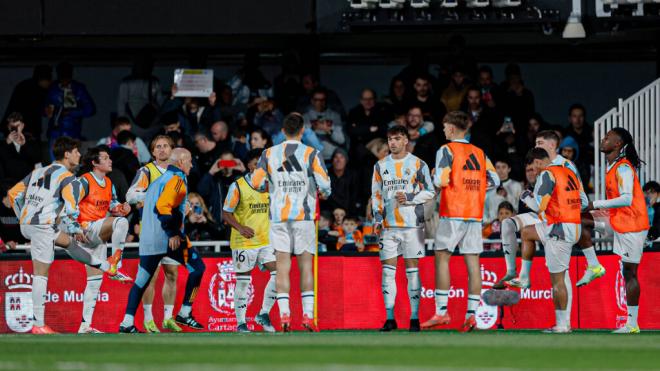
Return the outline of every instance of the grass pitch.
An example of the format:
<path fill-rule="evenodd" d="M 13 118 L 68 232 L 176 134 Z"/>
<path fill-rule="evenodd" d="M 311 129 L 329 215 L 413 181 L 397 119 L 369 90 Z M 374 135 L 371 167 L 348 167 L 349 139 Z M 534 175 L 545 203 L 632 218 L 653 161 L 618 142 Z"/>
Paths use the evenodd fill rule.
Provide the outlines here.
<path fill-rule="evenodd" d="M 227 334 L 207 333 L 193 334 L 121 335 L 117 334 L 32 336 L 28 335 L 0 335 L 0 370 L 159 370 L 244 370 L 257 369 L 280 370 L 384 370 L 486 368 L 511 369 L 550 368 L 575 369 L 660 369 L 660 332 L 650 332 L 629 336 L 613 335 L 606 332 L 581 332 L 565 335 L 542 334 L 537 331 L 511 332 L 488 331 L 463 334 L 442 331 L 411 334 L 402 331 L 383 334 L 376 332 L 336 332 L 277 334 Z"/>

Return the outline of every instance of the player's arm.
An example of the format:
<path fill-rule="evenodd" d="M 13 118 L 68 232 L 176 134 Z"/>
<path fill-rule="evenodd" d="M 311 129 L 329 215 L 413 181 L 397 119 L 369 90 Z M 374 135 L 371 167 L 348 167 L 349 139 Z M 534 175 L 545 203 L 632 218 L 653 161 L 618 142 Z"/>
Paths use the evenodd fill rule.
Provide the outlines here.
<path fill-rule="evenodd" d="M 254 237 L 254 230 L 247 226 L 240 224 L 234 215 L 235 210 L 238 206 L 240 202 L 240 192 L 236 182 L 233 182 L 230 186 L 226 197 L 223 206 L 223 220 L 233 228 L 237 230 L 242 236 L 246 238 L 250 238 Z"/>
<path fill-rule="evenodd" d="M 384 217 L 383 191 L 382 188 L 382 178 L 380 172 L 380 167 L 378 162 L 374 167 L 372 179 L 372 194 L 371 198 L 372 202 L 372 212 L 374 219 L 374 224 L 382 224 Z"/>
<path fill-rule="evenodd" d="M 528 207 L 528 208 L 537 213 L 539 212 L 539 206 L 534 196 L 533 189 L 526 189 L 521 193 L 520 197 L 520 201 Z"/>
<path fill-rule="evenodd" d="M 325 166 L 324 162 L 321 158 L 320 152 L 315 151 L 314 156 L 312 160 L 312 173 L 316 183 L 318 192 L 319 192 L 321 199 L 326 199 L 330 196 L 331 192 L 331 182 Z"/>
<path fill-rule="evenodd" d="M 498 188 L 500 184 L 501 183 L 496 171 L 492 163 L 488 157 L 486 157 L 486 161 L 487 183 L 487 191 L 493 190 Z"/>
<path fill-rule="evenodd" d="M 138 172 L 132 182 L 128 190 L 126 195 L 126 199 L 129 204 L 136 204 L 140 202 L 144 202 L 146 195 L 146 190 L 149 185 L 149 171 L 146 167 L 142 167 Z"/>
<path fill-rule="evenodd" d="M 414 192 L 406 193 L 406 205 L 414 205 L 423 204 L 432 199 L 435 195 L 435 191 L 427 164 L 424 161 L 418 160 L 418 170 L 416 175 L 416 179 L 419 186 L 419 191 L 415 193 Z"/>
<path fill-rule="evenodd" d="M 539 212 L 543 212 L 546 210 L 555 186 L 555 180 L 551 172 L 545 169 L 538 177 L 534 190 L 534 197 L 536 201 L 539 206 Z"/>
<path fill-rule="evenodd" d="M 180 209 L 181 204 L 185 201 L 187 189 L 185 182 L 181 177 L 175 175 L 166 183 L 156 203 L 155 208 L 162 227 L 168 237 L 182 236 L 181 227 L 183 223 L 183 215 Z"/>
<path fill-rule="evenodd" d="M 257 167 L 251 177 L 249 181 L 251 186 L 256 190 L 262 192 L 266 190 L 267 178 L 269 173 L 268 156 L 270 149 L 266 149 L 262 154 L 257 164 Z"/>
<path fill-rule="evenodd" d="M 25 178 L 12 187 L 8 192 L 7 196 L 9 200 L 10 205 L 14 210 L 15 214 L 19 217 L 24 204 L 25 198 L 25 193 L 30 180 L 31 174 L 28 174 Z"/>
<path fill-rule="evenodd" d="M 123 217 L 129 214 L 131 210 L 130 205 L 126 202 L 122 204 L 119 200 L 116 191 L 114 184 L 112 184 L 112 199 L 110 205 L 110 210 L 113 216 L 118 216 Z"/>
<path fill-rule="evenodd" d="M 607 209 L 631 206 L 633 201 L 633 191 L 634 177 L 632 168 L 628 164 L 623 164 L 616 169 L 616 177 L 618 185 L 619 195 L 618 197 L 612 199 L 602 200 L 597 200 L 593 202 L 593 209 Z"/>
<path fill-rule="evenodd" d="M 444 145 L 438 151 L 436 155 L 435 171 L 433 179 L 433 183 L 436 188 L 440 188 L 447 187 L 450 182 L 451 169 L 453 161 L 453 154 L 448 146 Z"/>
<path fill-rule="evenodd" d="M 79 215 L 78 201 L 80 198 L 81 183 L 72 175 L 67 176 L 62 179 L 60 183 L 61 184 L 60 195 L 64 206 L 63 208 L 64 212 L 62 215 L 61 222 L 66 226 L 67 233 L 72 234 L 78 234 L 82 233 L 82 229 L 77 220 Z"/>

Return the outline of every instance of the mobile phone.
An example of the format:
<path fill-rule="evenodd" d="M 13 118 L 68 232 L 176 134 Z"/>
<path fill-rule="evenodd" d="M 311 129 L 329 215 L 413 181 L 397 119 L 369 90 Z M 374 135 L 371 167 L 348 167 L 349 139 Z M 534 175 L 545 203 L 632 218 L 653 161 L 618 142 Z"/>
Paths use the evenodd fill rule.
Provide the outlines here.
<path fill-rule="evenodd" d="M 218 163 L 218 167 L 223 168 L 232 168 L 236 166 L 237 164 L 238 163 L 234 160 L 219 160 Z"/>
<path fill-rule="evenodd" d="M 196 214 L 201 215 L 202 213 L 202 209 L 201 205 L 195 205 L 193 208 L 193 212 Z"/>

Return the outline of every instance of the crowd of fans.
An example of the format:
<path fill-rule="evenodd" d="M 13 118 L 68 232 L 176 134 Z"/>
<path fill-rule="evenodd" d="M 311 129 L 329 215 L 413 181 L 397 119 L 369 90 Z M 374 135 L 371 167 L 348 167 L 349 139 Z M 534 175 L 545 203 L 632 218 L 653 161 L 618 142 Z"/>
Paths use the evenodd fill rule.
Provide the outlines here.
<path fill-rule="evenodd" d="M 328 168 L 332 184 L 332 196 L 321 204 L 319 242 L 322 250 L 372 251 L 378 248 L 371 230 L 369 201 L 373 165 L 389 154 L 385 133 L 390 126 L 399 125 L 407 128 L 410 138 L 410 151 L 433 167 L 437 149 L 446 142 L 442 130 L 442 119 L 447 111 L 463 110 L 471 119 L 469 140 L 483 149 L 495 164 L 501 183 L 498 189 L 488 194 L 484 224 L 484 237 L 498 238 L 500 221 L 518 211 L 520 193 L 531 180 L 523 158 L 534 143 L 536 132 L 554 129 L 561 137 L 561 155 L 575 162 L 586 188 L 591 188 L 594 130 L 586 123 L 586 108 L 576 103 L 567 109 L 567 123 L 548 123 L 536 112 L 534 94 L 525 85 L 520 66 L 509 64 L 499 84 L 490 67 L 459 63 L 433 76 L 426 67 L 413 63 L 391 79 L 389 91 L 379 94 L 371 88 L 363 88 L 358 102 L 345 104 L 329 86 L 323 86 L 315 73 L 283 73 L 272 81 L 267 80 L 256 65 L 247 65 L 226 81 L 215 81 L 213 93 L 207 98 L 176 97 L 177 85 L 166 91 L 148 67 L 137 68 L 119 84 L 116 115 L 107 136 L 92 143 L 109 147 L 113 164 L 112 179 L 120 198 L 124 197 L 139 167 L 151 160 L 150 141 L 155 135 L 165 134 L 171 137 L 175 145 L 189 149 L 194 155 L 194 167 L 189 178 L 190 203 L 195 206 L 185 225 L 191 240 L 228 239 L 228 227 L 222 223 L 222 204 L 229 185 L 246 171 L 244 161 L 249 149 L 269 147 L 284 140 L 281 130 L 283 117 L 292 111 L 301 112 L 305 121 L 304 143 L 320 150 Z M 95 114 L 94 100 L 82 83 L 74 79 L 74 67 L 67 62 L 56 66 L 56 80 L 52 79 L 50 66 L 36 66 L 33 77 L 17 85 L 6 108 L 0 152 L 0 185 L 3 192 L 28 174 L 35 166 L 49 162 L 48 155 L 42 156 L 42 149 L 62 134 L 80 139 L 85 119 Z M 5 241 L 23 242 L 13 211 L 5 207 L 0 210 L 1 235 Z M 427 229 L 432 232 L 438 204 L 427 204 Z M 48 121 L 47 140 L 41 141 L 42 118 Z M 654 206 L 660 187 L 656 183 L 644 191 L 655 192 Z M 138 235 L 136 226 L 129 239 L 136 242 Z M 499 244 L 490 244 L 489 249 L 499 249 Z"/>

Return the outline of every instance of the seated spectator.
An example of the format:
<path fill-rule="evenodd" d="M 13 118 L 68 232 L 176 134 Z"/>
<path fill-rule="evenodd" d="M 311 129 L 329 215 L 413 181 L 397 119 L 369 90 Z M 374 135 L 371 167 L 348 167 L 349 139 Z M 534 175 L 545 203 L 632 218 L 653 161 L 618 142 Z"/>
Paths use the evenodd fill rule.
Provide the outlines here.
<path fill-rule="evenodd" d="M 209 131 L 210 137 L 217 145 L 220 151 L 226 151 L 232 149 L 232 142 L 229 130 L 229 127 L 227 123 L 221 120 L 213 123 L 211 126 Z"/>
<path fill-rule="evenodd" d="M 340 207 L 338 207 L 333 210 L 333 222 L 332 229 L 338 231 L 340 230 L 344 219 L 346 216 L 346 210 Z"/>
<path fill-rule="evenodd" d="M 392 113 L 393 117 L 391 121 L 387 124 L 387 129 L 388 129 L 394 126 L 405 126 L 407 117 L 408 109 L 404 109 L 400 110 L 397 110 Z"/>
<path fill-rule="evenodd" d="M 498 215 L 499 205 L 504 202 L 508 202 L 505 196 L 506 193 L 502 187 L 498 187 L 497 189 L 488 191 L 486 193 L 486 197 L 484 206 L 483 223 L 487 224 L 492 222 L 497 219 Z"/>
<path fill-rule="evenodd" d="M 124 130 L 117 135 L 115 146 L 111 148 L 109 153 L 113 164 L 113 171 L 120 171 L 124 176 L 127 181 L 134 179 L 140 167 L 140 164 L 133 151 L 135 144 L 136 137 L 132 132 Z"/>
<path fill-rule="evenodd" d="M 358 175 L 353 170 L 348 167 L 348 156 L 345 150 L 341 149 L 337 149 L 332 156 L 332 165 L 328 172 L 331 180 L 332 193 L 328 199 L 322 202 L 323 209 L 330 209 L 341 208 L 345 210 L 349 213 L 354 213 L 363 210 L 364 201 L 369 197 L 361 192 L 360 181 Z"/>
<path fill-rule="evenodd" d="M 645 184 L 643 188 L 646 197 L 649 219 L 651 226 L 648 233 L 647 240 L 654 241 L 660 237 L 660 184 L 655 181 L 650 181 Z"/>
<path fill-rule="evenodd" d="M 260 128 L 254 128 L 249 134 L 249 141 L 251 149 L 265 149 L 271 147 L 273 144 L 270 136 L 264 129 Z"/>
<path fill-rule="evenodd" d="M 17 183 L 30 173 L 41 160 L 41 150 L 39 142 L 28 132 L 24 131 L 25 125 L 21 114 L 15 112 L 8 115 L 6 126 L 8 134 L 5 140 L 0 142 L 0 178 L 12 186 Z"/>
<path fill-rule="evenodd" d="M 439 135 L 431 134 L 434 130 L 434 126 L 432 122 L 424 121 L 421 109 L 414 106 L 410 108 L 407 117 L 407 126 L 409 137 L 408 151 L 412 153 L 426 162 L 433 164 L 435 160 L 436 152 L 440 146 Z"/>
<path fill-rule="evenodd" d="M 319 219 L 319 232 L 318 236 L 319 250 L 321 252 L 329 251 L 333 251 L 337 250 L 336 245 L 338 240 L 339 232 L 331 228 L 334 222 L 333 216 L 331 212 L 327 210 L 322 210 Z"/>
<path fill-rule="evenodd" d="M 207 241 L 220 240 L 224 238 L 222 225 L 218 224 L 207 208 L 203 199 L 198 193 L 192 192 L 188 194 L 190 210 L 186 218 L 185 227 L 186 234 L 191 241 Z"/>
<path fill-rule="evenodd" d="M 255 113 L 253 122 L 256 127 L 264 129 L 271 136 L 281 131 L 284 117 L 281 111 L 275 106 L 275 101 L 263 99 L 256 104 L 256 108 L 257 112 Z"/>
<path fill-rule="evenodd" d="M 481 91 L 482 100 L 486 107 L 493 109 L 497 109 L 500 102 L 501 97 L 501 93 L 498 85 L 494 83 L 494 80 L 492 68 L 489 66 L 485 65 L 480 67 L 478 73 L 478 83 L 477 88 Z"/>
<path fill-rule="evenodd" d="M 301 82 L 304 92 L 298 100 L 296 107 L 296 112 L 307 112 L 310 108 L 310 103 L 312 100 L 314 92 L 321 88 L 319 80 L 317 75 L 313 73 L 308 72 L 302 74 Z M 329 108 L 343 116 L 345 116 L 345 109 L 338 95 L 333 90 L 323 87 L 323 89 L 326 93 L 327 105 Z"/>
<path fill-rule="evenodd" d="M 511 165 L 507 159 L 498 159 L 495 163 L 495 168 L 499 178 L 500 178 L 500 187 L 503 189 L 498 191 L 509 203 L 513 205 L 517 205 L 523 188 L 521 183 L 517 181 L 510 178 L 509 176 L 511 172 Z"/>
<path fill-rule="evenodd" d="M 511 203 L 505 201 L 499 204 L 498 209 L 497 219 L 491 223 L 484 226 L 482 232 L 483 238 L 490 239 L 501 239 L 501 226 L 503 221 L 508 218 L 515 216 L 515 212 Z M 491 243 L 489 244 L 484 244 L 484 250 L 489 251 L 498 251 L 502 249 L 501 243 Z"/>
<path fill-rule="evenodd" d="M 194 143 L 191 137 L 186 134 L 183 129 L 179 120 L 179 115 L 175 112 L 169 112 L 162 115 L 161 120 L 162 128 L 158 135 L 168 135 L 172 133 L 177 133 L 181 138 L 182 143 L 181 147 L 188 149 L 192 152 L 194 148 Z"/>
<path fill-rule="evenodd" d="M 104 145 L 112 149 L 120 145 L 118 142 L 118 134 L 123 131 L 127 131 L 132 132 L 132 125 L 128 117 L 119 116 L 112 122 L 112 131 L 110 136 L 100 139 L 97 143 L 97 145 Z M 138 160 L 140 164 L 145 164 L 151 161 L 151 156 L 146 145 L 142 139 L 134 135 L 135 139 L 132 144 L 133 148 L 131 150 Z"/>
<path fill-rule="evenodd" d="M 408 94 L 404 80 L 398 77 L 394 77 L 391 81 L 390 85 L 389 94 L 383 101 L 387 104 L 390 112 L 405 112 L 408 107 Z"/>
<path fill-rule="evenodd" d="M 385 137 L 386 124 L 389 120 L 389 116 L 386 112 L 384 106 L 376 102 L 376 94 L 374 90 L 370 89 L 363 89 L 360 99 L 360 104 L 353 108 L 349 113 L 346 131 L 350 139 L 350 148 L 349 153 L 351 157 L 356 163 L 360 163 L 366 152 L 365 145 L 370 141 L 378 137 Z"/>
<path fill-rule="evenodd" d="M 363 252 L 365 249 L 362 232 L 358 228 L 358 219 L 352 216 L 344 217 L 339 234 L 337 246 L 337 251 L 348 252 Z"/>
<path fill-rule="evenodd" d="M 449 86 L 442 92 L 441 100 L 448 112 L 459 110 L 466 94 L 468 87 L 466 83 L 466 77 L 464 72 L 459 65 L 453 68 Z"/>
<path fill-rule="evenodd" d="M 440 98 L 432 94 L 431 85 L 431 77 L 425 74 L 421 74 L 415 78 L 413 95 L 407 107 L 415 106 L 420 108 L 422 112 L 425 121 L 436 122 L 440 122 L 443 118 L 447 111 L 447 110 Z"/>
<path fill-rule="evenodd" d="M 333 153 L 338 149 L 342 149 L 345 147 L 346 139 L 343 132 L 343 128 L 335 123 L 331 120 L 321 115 L 311 122 L 311 127 L 323 146 L 321 153 L 322 157 L 326 163 L 331 160 Z"/>
<path fill-rule="evenodd" d="M 324 88 L 317 88 L 312 94 L 311 101 L 311 105 L 308 110 L 304 111 L 303 118 L 304 118 L 306 127 L 310 127 L 312 122 L 318 119 L 320 115 L 331 121 L 334 125 L 338 125 L 344 128 L 345 126 L 339 113 L 328 107 L 327 101 L 328 93 Z"/>

